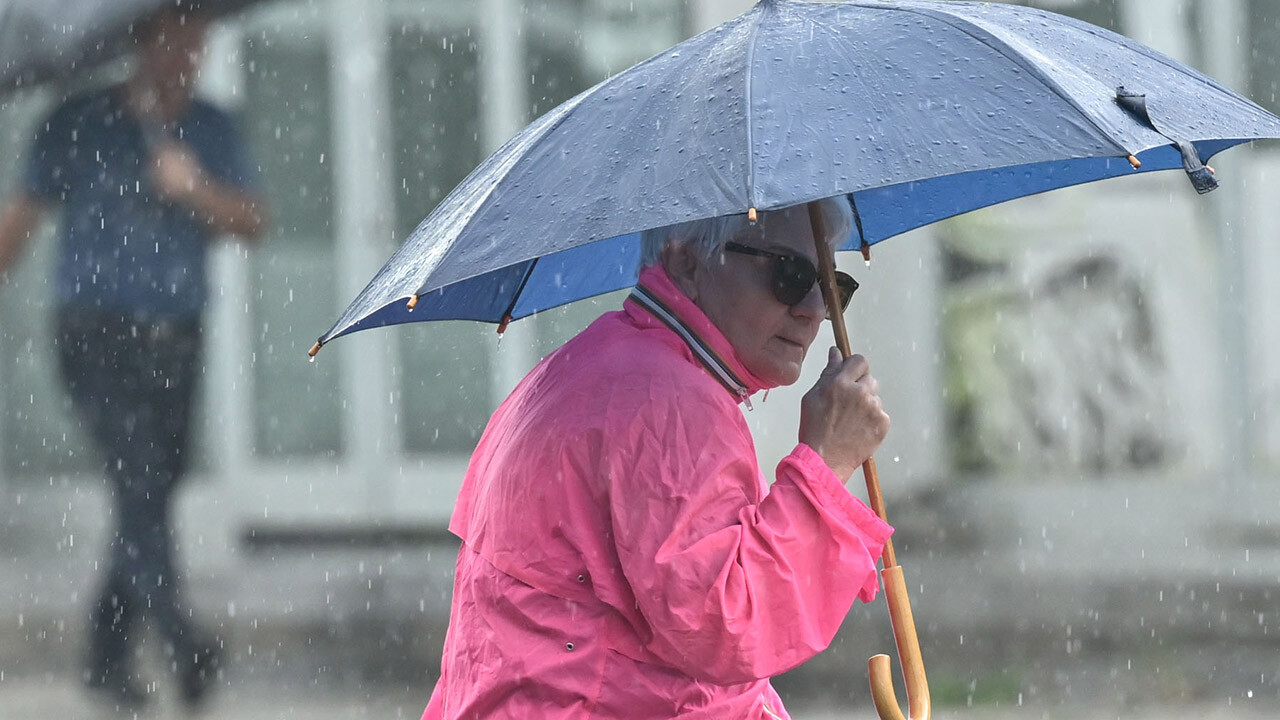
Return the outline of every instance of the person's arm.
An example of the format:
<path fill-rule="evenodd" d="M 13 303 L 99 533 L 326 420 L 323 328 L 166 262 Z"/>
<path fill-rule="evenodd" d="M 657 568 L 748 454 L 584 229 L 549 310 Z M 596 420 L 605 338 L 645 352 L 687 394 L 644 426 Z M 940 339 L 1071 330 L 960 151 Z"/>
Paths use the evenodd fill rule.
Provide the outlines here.
<path fill-rule="evenodd" d="M 626 448 L 607 457 L 614 544 L 641 619 L 633 621 L 646 649 L 692 677 L 725 685 L 769 677 L 793 668 L 828 646 L 855 599 L 871 600 L 878 586 L 875 561 L 892 530 L 854 497 L 815 451 L 803 444 L 779 464 L 776 484 L 764 492 L 748 429 L 735 406 L 683 389 L 678 398 L 654 408 L 652 402 L 636 420 L 644 430 L 632 433 Z"/>
<path fill-rule="evenodd" d="M 46 212 L 46 204 L 26 191 L 19 191 L 10 197 L 0 211 L 0 282 L 7 277 L 9 269 L 15 265 L 36 228 Z"/>
<path fill-rule="evenodd" d="M 153 158 L 152 181 L 162 197 L 191 209 L 197 217 L 218 233 L 235 235 L 256 242 L 265 226 L 264 205 L 257 196 L 243 189 L 219 180 L 201 166 L 195 154 L 177 141 L 163 143 L 154 150 Z"/>

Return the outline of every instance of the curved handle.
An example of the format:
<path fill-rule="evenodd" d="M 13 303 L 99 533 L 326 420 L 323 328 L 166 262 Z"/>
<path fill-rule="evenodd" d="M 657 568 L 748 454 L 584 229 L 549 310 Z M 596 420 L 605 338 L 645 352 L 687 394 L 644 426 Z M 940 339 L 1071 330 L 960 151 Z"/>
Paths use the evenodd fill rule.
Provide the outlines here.
<path fill-rule="evenodd" d="M 903 665 L 910 720 L 928 720 L 931 715 L 931 701 L 917 635 L 901 565 L 882 569 L 885 592 L 899 657 Z M 869 659 L 868 666 L 870 686 L 877 713 L 882 720 L 906 720 L 900 709 L 893 684 L 890 657 L 880 654 Z"/>

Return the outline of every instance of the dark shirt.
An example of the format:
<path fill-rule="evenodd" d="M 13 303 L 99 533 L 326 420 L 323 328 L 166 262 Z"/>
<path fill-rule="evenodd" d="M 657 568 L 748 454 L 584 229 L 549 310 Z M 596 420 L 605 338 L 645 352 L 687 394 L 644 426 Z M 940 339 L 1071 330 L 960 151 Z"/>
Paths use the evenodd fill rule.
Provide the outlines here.
<path fill-rule="evenodd" d="M 148 132 L 125 109 L 122 87 L 101 90 L 67 100 L 38 128 L 24 176 L 24 190 L 44 200 L 62 204 L 61 239 L 55 274 L 55 294 L 61 307 L 96 308 L 143 318 L 197 319 L 207 299 L 206 251 L 213 234 L 204 221 L 196 218 L 190 209 L 162 200 L 150 182 L 148 140 L 163 130 Z M 247 188 L 254 179 L 230 117 L 207 103 L 193 100 L 183 117 L 168 132 L 187 145 L 210 175 L 224 183 Z"/>

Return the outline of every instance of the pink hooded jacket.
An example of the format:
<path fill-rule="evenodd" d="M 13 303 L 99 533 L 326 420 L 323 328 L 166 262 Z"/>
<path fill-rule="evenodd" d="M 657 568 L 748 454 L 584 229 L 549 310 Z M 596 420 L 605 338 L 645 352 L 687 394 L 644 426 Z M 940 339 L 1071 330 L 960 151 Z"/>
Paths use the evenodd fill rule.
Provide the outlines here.
<path fill-rule="evenodd" d="M 649 267 L 621 311 L 606 314 L 539 364 L 495 412 L 472 457 L 449 529 L 462 539 L 440 678 L 423 720 L 501 719 L 758 720 L 789 717 L 768 680 L 827 648 L 855 598 L 870 602 L 878 588 L 875 560 L 893 530 L 850 494 L 816 452 L 801 443 L 778 466 L 774 485 L 765 482 L 739 403 L 763 387 L 737 359 L 729 342 L 659 267 Z"/>

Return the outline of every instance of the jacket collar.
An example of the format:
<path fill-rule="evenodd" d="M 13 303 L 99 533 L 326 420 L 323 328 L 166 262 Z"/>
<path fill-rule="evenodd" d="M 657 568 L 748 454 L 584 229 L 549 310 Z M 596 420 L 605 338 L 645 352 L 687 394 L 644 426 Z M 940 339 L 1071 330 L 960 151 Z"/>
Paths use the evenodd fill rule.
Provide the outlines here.
<path fill-rule="evenodd" d="M 680 337 L 688 347 L 694 359 L 700 364 L 738 400 L 750 406 L 749 396 L 769 387 L 750 372 L 739 360 L 730 342 L 694 302 L 676 287 L 664 269 L 659 264 L 642 269 L 638 282 L 623 307 L 634 320 L 648 324 L 656 320 Z"/>

